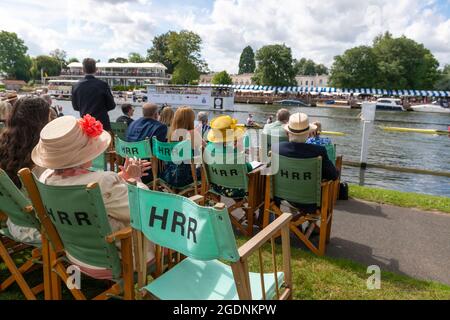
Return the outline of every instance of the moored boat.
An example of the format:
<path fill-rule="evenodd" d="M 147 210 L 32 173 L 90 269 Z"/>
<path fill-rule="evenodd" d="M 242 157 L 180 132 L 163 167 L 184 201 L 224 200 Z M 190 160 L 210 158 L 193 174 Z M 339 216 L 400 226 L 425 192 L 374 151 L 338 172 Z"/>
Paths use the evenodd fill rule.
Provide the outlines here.
<path fill-rule="evenodd" d="M 445 113 L 450 114 L 450 108 L 445 108 L 442 106 L 438 104 L 423 104 L 425 105 L 421 105 L 411 106 L 411 109 L 416 112 L 439 113 Z"/>

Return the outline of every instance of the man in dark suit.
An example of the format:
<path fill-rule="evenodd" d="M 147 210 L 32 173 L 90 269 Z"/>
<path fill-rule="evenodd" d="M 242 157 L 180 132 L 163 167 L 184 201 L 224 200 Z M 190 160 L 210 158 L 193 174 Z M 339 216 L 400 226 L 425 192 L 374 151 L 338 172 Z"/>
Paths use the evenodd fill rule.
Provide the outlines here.
<path fill-rule="evenodd" d="M 110 87 L 107 83 L 98 79 L 94 76 L 97 71 L 96 65 L 96 61 L 90 58 L 86 58 L 83 62 L 83 71 L 85 75 L 85 78 L 81 80 L 77 85 L 75 85 L 72 91 L 72 103 L 74 110 L 79 111 L 82 118 L 85 114 L 89 114 L 94 117 L 103 124 L 104 130 L 111 131 L 111 127 L 108 112 L 114 110 L 116 106 Z"/>
<path fill-rule="evenodd" d="M 158 106 L 155 104 L 148 103 L 143 106 L 143 117 L 139 119 L 132 122 L 127 131 L 127 141 L 132 142 L 136 142 L 145 140 L 146 138 L 150 139 L 150 143 L 152 141 L 153 137 L 157 137 L 158 140 L 162 142 L 167 142 L 168 127 L 157 120 L 158 118 Z"/>
<path fill-rule="evenodd" d="M 288 123 L 284 126 L 289 138 L 289 142 L 281 142 L 278 146 L 274 146 L 275 151 L 273 152 L 286 157 L 300 159 L 307 159 L 311 158 L 322 157 L 322 180 L 336 180 L 338 177 L 338 172 L 333 164 L 328 157 L 326 148 L 318 145 L 306 144 L 309 134 L 316 129 L 315 125 L 309 123 L 308 115 L 301 113 L 296 113 L 291 116 Z M 313 212 L 317 209 L 315 205 L 296 203 L 290 203 L 294 206 L 305 212 Z M 275 199 L 279 202 L 280 202 L 280 199 Z"/>

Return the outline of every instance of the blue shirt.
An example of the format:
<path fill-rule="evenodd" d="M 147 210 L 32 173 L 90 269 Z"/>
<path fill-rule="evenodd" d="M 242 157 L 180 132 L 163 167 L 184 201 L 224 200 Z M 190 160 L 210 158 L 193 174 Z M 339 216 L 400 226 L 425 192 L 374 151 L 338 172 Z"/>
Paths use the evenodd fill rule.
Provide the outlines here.
<path fill-rule="evenodd" d="M 126 136 L 128 142 L 135 142 L 142 141 L 148 138 L 152 141 L 152 138 L 156 136 L 158 140 L 162 142 L 166 142 L 167 140 L 168 129 L 166 125 L 163 124 L 156 120 L 147 118 L 141 118 L 132 122 L 128 128 Z"/>
<path fill-rule="evenodd" d="M 315 136 L 317 137 L 312 137 L 307 140 L 306 143 L 309 144 L 324 146 L 324 145 L 328 145 L 332 144 L 331 140 L 328 138 L 322 138 L 319 136 Z"/>

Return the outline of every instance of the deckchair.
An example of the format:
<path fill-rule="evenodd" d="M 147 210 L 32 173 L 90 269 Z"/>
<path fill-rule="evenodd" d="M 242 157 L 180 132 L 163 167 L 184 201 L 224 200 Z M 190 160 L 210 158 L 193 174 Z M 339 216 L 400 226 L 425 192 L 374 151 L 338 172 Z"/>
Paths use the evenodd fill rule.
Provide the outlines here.
<path fill-rule="evenodd" d="M 128 126 L 126 123 L 122 122 L 111 122 L 111 129 L 114 136 L 114 137 L 118 137 L 122 140 L 125 140 Z"/>
<path fill-rule="evenodd" d="M 114 140 L 115 150 L 115 161 L 117 166 L 123 164 L 124 158 L 151 159 L 152 157 L 152 152 L 149 138 L 144 140 L 136 142 L 127 142 L 121 139 L 120 137 L 116 136 Z"/>
<path fill-rule="evenodd" d="M 99 186 L 95 183 L 84 186 L 52 186 L 43 184 L 32 175 L 29 169 L 23 169 L 19 173 L 40 218 L 52 222 L 53 230 L 45 230 L 54 249 L 55 253 L 49 261 L 54 273 L 58 276 L 57 280 L 62 280 L 66 285 L 69 278 L 65 268 L 69 265 L 75 265 L 79 267 L 81 272 L 96 279 L 113 281 L 115 284 L 93 299 L 104 300 L 112 296 L 123 295 L 124 299 L 134 299 L 131 233 L 131 228 L 126 229 L 113 233 L 110 226 Z M 70 290 L 76 300 L 85 300 L 86 296 L 79 287 Z M 54 281 L 52 291 L 53 297 L 61 298 L 61 286 Z M 103 269 L 101 274 L 93 275 L 91 271 L 86 269 L 86 265 Z M 119 255 L 119 251 L 115 244 L 116 239 L 121 245 L 121 259 Z"/>
<path fill-rule="evenodd" d="M 326 249 L 326 244 L 330 242 L 334 197 L 333 181 L 322 182 L 322 157 L 307 159 L 295 159 L 282 156 L 277 154 L 273 154 L 272 161 L 272 166 L 277 169 L 273 176 L 267 175 L 265 198 L 264 220 L 263 225 L 267 226 L 269 222 L 269 217 L 272 212 L 276 217 L 283 214 L 275 198 L 285 200 L 291 203 L 296 203 L 316 205 L 318 209 L 312 213 L 302 213 L 290 204 L 290 209 L 299 214 L 299 219 L 291 221 L 290 229 L 315 255 L 324 256 Z M 314 244 L 311 239 L 311 235 L 316 229 L 320 229 L 319 244 Z M 306 230 L 302 231 L 302 227 L 307 221 L 309 224 Z"/>
<path fill-rule="evenodd" d="M 95 171 L 106 171 L 107 169 L 107 164 L 106 153 L 102 153 L 100 156 L 93 160 L 90 170 Z"/>
<path fill-rule="evenodd" d="M 247 300 L 288 299 L 292 298 L 292 282 L 291 277 L 289 231 L 290 214 L 285 214 L 248 242 L 238 250 L 227 210 L 223 204 L 218 204 L 214 207 L 201 207 L 193 200 L 177 195 L 140 189 L 129 184 L 129 193 L 132 228 L 140 231 L 151 241 L 159 246 L 173 250 L 187 257 L 143 288 L 153 298 L 164 300 L 232 300 L 243 299 Z M 273 273 L 264 273 L 261 247 L 271 238 Z M 282 238 L 282 246 L 283 268 L 279 270 L 276 260 L 274 236 L 281 232 Z M 248 273 L 248 258 L 258 251 L 260 269 L 260 273 Z M 228 265 L 220 261 L 226 261 Z"/>
<path fill-rule="evenodd" d="M 50 280 L 49 276 L 50 272 L 48 266 L 48 243 L 44 235 L 42 242 L 28 243 L 24 243 L 14 238 L 10 233 L 7 227 L 0 229 L 0 256 L 11 274 L 7 279 L 0 284 L 0 292 L 4 291 L 16 282 L 27 300 L 36 300 L 36 295 L 45 289 L 45 300 L 51 299 Z M 30 202 L 15 185 L 4 171 L 0 169 L 0 212 L 8 218 L 11 222 L 20 227 L 26 227 L 41 230 L 40 221 L 36 218 L 34 209 Z M 29 286 L 24 277 L 25 274 L 36 269 L 39 265 L 43 265 L 43 276 L 44 282 L 33 288 Z M 18 266 L 14 263 L 13 255 L 31 249 L 31 258 L 28 258 L 23 265 Z"/>
<path fill-rule="evenodd" d="M 260 174 L 263 167 L 257 168 L 249 173 L 245 161 L 245 155 L 241 153 L 232 154 L 228 157 L 224 152 L 221 163 L 217 163 L 210 153 L 205 151 L 202 175 L 202 195 L 208 200 L 212 200 L 219 202 L 222 195 L 216 192 L 212 186 L 214 184 L 223 188 L 240 189 L 245 191 L 245 197 L 233 199 L 236 203 L 228 208 L 231 221 L 234 227 L 246 236 L 252 236 L 253 232 L 256 212 L 264 205 L 265 178 Z M 238 209 L 242 209 L 246 214 L 239 220 L 231 213 Z M 227 164 L 233 162 L 235 164 Z M 243 225 L 247 222 L 247 226 Z M 234 158 L 234 161 L 229 160 Z"/>
<path fill-rule="evenodd" d="M 152 144 L 152 150 L 153 154 L 152 163 L 152 171 L 154 179 L 153 182 L 153 190 L 160 188 L 174 194 L 186 195 L 190 193 L 199 194 L 199 184 L 196 172 L 196 166 L 190 140 L 186 140 L 181 142 L 164 142 L 158 141 L 156 137 L 153 137 Z M 169 184 L 169 182 L 163 180 L 159 175 L 165 170 L 167 162 L 176 162 L 176 161 L 184 164 L 189 163 L 193 179 L 193 183 L 180 187 L 176 187 Z"/>

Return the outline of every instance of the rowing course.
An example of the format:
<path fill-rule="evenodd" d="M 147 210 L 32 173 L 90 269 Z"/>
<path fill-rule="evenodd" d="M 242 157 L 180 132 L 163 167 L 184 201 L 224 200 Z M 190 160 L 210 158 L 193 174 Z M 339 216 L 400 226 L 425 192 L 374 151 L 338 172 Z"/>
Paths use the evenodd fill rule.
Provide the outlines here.
<path fill-rule="evenodd" d="M 370 140 L 370 150 L 368 158 L 369 163 L 391 166 L 450 172 L 450 137 L 443 135 L 435 135 L 384 131 L 380 126 L 393 127 L 405 127 L 425 129 L 447 130 L 450 123 L 450 115 L 444 114 L 432 114 L 408 112 L 377 112 L 377 119 L 374 130 Z M 366 185 L 403 191 L 425 193 L 450 197 L 450 178 L 384 170 L 380 168 L 369 168 L 362 172 L 359 168 L 351 167 L 345 167 L 344 174 L 344 180 L 353 183 L 362 183 Z M 292 112 L 306 112 L 313 121 L 320 121 L 325 131 L 344 132 L 346 136 L 331 136 L 332 141 L 337 145 L 338 154 L 343 154 L 346 160 L 355 162 L 359 161 L 361 144 L 362 124 L 358 117 L 361 110 L 318 108 L 286 107 Z M 267 105 L 255 105 L 239 104 L 231 114 L 244 124 L 250 112 L 254 115 L 255 122 L 264 123 L 269 115 L 274 115 L 280 106 Z M 63 105 L 64 113 L 78 116 L 78 113 L 73 111 L 70 102 L 57 101 L 57 104 Z M 109 114 L 113 121 L 121 115 L 121 110 L 118 108 Z M 142 116 L 142 108 L 136 108 L 135 118 Z M 210 119 L 214 113 L 210 112 Z"/>

